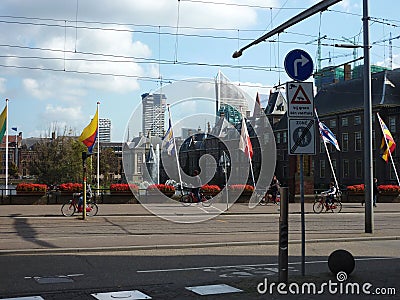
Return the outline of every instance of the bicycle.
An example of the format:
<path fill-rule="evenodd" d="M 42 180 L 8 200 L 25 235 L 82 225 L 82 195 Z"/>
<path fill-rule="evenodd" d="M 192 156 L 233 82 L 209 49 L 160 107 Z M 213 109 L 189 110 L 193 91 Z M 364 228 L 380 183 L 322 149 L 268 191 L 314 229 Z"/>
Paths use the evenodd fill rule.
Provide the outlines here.
<path fill-rule="evenodd" d="M 199 201 L 193 192 L 189 191 L 186 193 L 183 192 L 183 190 L 182 190 L 182 194 L 179 200 L 184 206 L 189 206 L 193 203 L 197 203 L 201 202 L 201 204 L 205 207 L 209 207 L 212 203 L 211 198 L 212 200 L 212 196 L 210 195 L 206 195 L 200 192 L 201 200 Z"/>
<path fill-rule="evenodd" d="M 81 195 L 81 193 L 74 193 L 72 199 L 62 205 L 61 210 L 62 214 L 67 217 L 72 216 L 77 212 L 82 214 L 82 207 L 78 208 L 78 204 L 77 200 Z M 98 207 L 96 203 L 92 201 L 90 197 L 86 202 L 86 215 L 89 216 L 95 216 L 98 212 Z"/>
<path fill-rule="evenodd" d="M 273 194 L 268 191 L 264 194 L 264 195 L 259 202 L 259 205 L 264 206 L 270 203 L 272 203 L 276 205 L 279 205 L 280 201 L 280 193 L 278 192 L 276 196 L 277 197 L 273 197 Z"/>
<path fill-rule="evenodd" d="M 316 194 L 313 206 L 313 211 L 318 214 L 322 212 L 325 209 L 326 212 L 330 210 L 333 213 L 337 213 L 341 212 L 342 208 L 341 197 L 341 191 L 338 191 L 335 195 L 333 200 L 328 204 L 326 202 L 326 197 L 328 196 L 327 194 L 323 192 L 320 195 Z"/>

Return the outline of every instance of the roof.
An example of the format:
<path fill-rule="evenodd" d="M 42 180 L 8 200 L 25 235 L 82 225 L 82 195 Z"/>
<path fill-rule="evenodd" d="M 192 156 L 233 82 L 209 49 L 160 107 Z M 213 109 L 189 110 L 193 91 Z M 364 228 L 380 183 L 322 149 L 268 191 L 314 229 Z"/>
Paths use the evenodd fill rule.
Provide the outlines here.
<path fill-rule="evenodd" d="M 351 79 L 353 80 L 344 81 L 327 86 L 326 86 L 319 91 L 315 97 L 314 101 L 319 115 L 324 115 L 332 113 L 339 113 L 354 110 L 359 110 L 364 108 L 364 85 L 363 78 Z M 371 88 L 372 106 L 400 106 L 400 69 L 395 69 L 393 70 L 388 70 L 377 73 L 373 73 L 371 76 Z"/>

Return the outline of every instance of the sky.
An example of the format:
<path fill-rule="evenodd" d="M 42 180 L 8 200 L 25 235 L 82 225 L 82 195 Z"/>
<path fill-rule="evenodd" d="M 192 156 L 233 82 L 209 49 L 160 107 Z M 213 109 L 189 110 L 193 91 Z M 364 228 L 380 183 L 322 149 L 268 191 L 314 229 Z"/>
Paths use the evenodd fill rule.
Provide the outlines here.
<path fill-rule="evenodd" d="M 112 123 L 111 139 L 116 142 L 125 141 L 129 124 L 130 137 L 141 132 L 141 121 L 130 122 L 140 106 L 142 94 L 162 91 L 182 80 L 197 78 L 213 80 L 219 70 L 242 89 L 254 100 L 256 93 L 268 94 L 273 87 L 291 80 L 286 74 L 284 67 L 285 56 L 293 49 L 302 49 L 308 52 L 314 61 L 314 68 L 338 65 L 362 56 L 362 48 L 357 50 L 333 47 L 335 43 L 363 45 L 362 16 L 363 0 L 343 0 L 322 13 L 317 14 L 289 28 L 284 32 L 246 50 L 239 59 L 232 58 L 232 53 L 320 1 L 304 0 L 110 0 L 2 0 L 0 7 L 0 102 L 9 99 L 9 128 L 16 127 L 22 132 L 24 138 L 49 136 L 54 129 L 60 134 L 79 135 L 96 112 L 96 102 L 100 102 L 100 118 L 110 118 Z M 400 66 L 400 18 L 398 14 L 398 0 L 369 0 L 371 64 L 389 67 L 392 59 L 392 68 Z M 202 97 L 185 89 L 182 97 Z M 192 100 L 190 114 L 197 113 Z M 320 36 L 320 60 L 317 54 Z M 196 128 L 205 124 L 192 124 Z M 388 45 L 391 36 L 392 48 Z"/>

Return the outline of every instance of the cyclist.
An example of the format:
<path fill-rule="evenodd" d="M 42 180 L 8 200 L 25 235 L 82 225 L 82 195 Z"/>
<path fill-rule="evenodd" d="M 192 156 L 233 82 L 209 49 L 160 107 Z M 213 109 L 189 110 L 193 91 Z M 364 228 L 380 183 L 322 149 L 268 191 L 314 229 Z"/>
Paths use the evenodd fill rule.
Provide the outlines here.
<path fill-rule="evenodd" d="M 83 198 L 83 193 L 84 192 L 80 193 L 79 197 L 78 206 L 78 212 L 82 212 Z M 91 199 L 93 195 L 90 184 L 87 184 L 86 193 L 86 195 L 87 199 Z"/>
<path fill-rule="evenodd" d="M 194 178 L 194 186 L 196 186 L 192 188 L 192 192 L 195 197 L 196 197 L 197 202 L 201 202 L 201 197 L 200 193 L 201 181 L 198 170 L 194 170 L 193 174 Z"/>
<path fill-rule="evenodd" d="M 274 175 L 268 190 L 267 192 L 267 196 L 271 195 L 271 200 L 276 204 L 277 195 L 279 190 L 280 184 L 276 176 L 277 175 Z"/>
<path fill-rule="evenodd" d="M 329 206 L 333 204 L 333 201 L 337 192 L 337 188 L 335 186 L 334 182 L 331 181 L 329 184 L 329 189 L 327 191 L 323 192 L 326 197 L 325 201 L 326 203 L 326 209 L 327 211 Z"/>

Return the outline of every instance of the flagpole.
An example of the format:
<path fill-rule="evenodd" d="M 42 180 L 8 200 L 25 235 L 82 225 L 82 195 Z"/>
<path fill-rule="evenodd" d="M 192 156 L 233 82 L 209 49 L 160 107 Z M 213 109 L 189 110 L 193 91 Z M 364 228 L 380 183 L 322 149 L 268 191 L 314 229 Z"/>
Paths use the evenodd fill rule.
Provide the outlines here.
<path fill-rule="evenodd" d="M 157 182 L 155 183 L 159 184 L 160 180 L 159 168 L 160 154 L 160 146 L 157 142 L 156 147 L 156 160 L 157 176 Z"/>
<path fill-rule="evenodd" d="M 98 100 L 97 105 L 97 136 L 98 134 L 97 141 L 97 147 L 98 145 L 97 154 L 97 195 L 99 195 L 100 183 L 100 177 L 99 179 L 100 173 L 100 169 L 99 171 L 100 165 L 100 145 L 99 120 L 99 107 L 100 103 Z"/>
<path fill-rule="evenodd" d="M 379 122 L 383 136 L 383 138 L 387 147 L 387 150 L 389 154 L 389 156 L 391 160 L 392 165 L 395 173 L 398 184 L 400 187 L 400 183 L 396 168 L 394 164 L 393 158 L 388 144 L 387 140 L 385 136 L 384 130 L 381 122 Z M 377 115 L 380 121 L 381 120 L 382 120 L 378 112 L 377 111 Z"/>
<path fill-rule="evenodd" d="M 5 179 L 6 195 L 8 195 L 8 133 L 8 101 L 10 100 L 6 99 L 6 150 L 5 175 Z"/>
<path fill-rule="evenodd" d="M 171 111 L 170 113 L 169 103 L 168 105 L 169 121 L 170 121 L 172 133 L 173 133 L 173 142 L 175 150 L 175 155 L 177 163 L 178 172 L 179 180 L 181 188 L 182 190 L 182 181 L 180 169 L 180 166 L 178 154 L 178 150 L 176 146 L 175 137 L 175 136 L 172 129 L 173 128 L 172 124 Z"/>
<path fill-rule="evenodd" d="M 326 152 L 331 169 L 335 182 L 336 186 L 336 188 L 340 188 L 339 187 L 337 180 L 336 175 L 334 171 L 334 170 L 330 156 L 327 146 L 323 138 L 322 137 L 323 142 Z M 319 120 L 318 114 L 316 109 L 314 109 L 316 117 L 319 126 L 320 121 Z"/>

